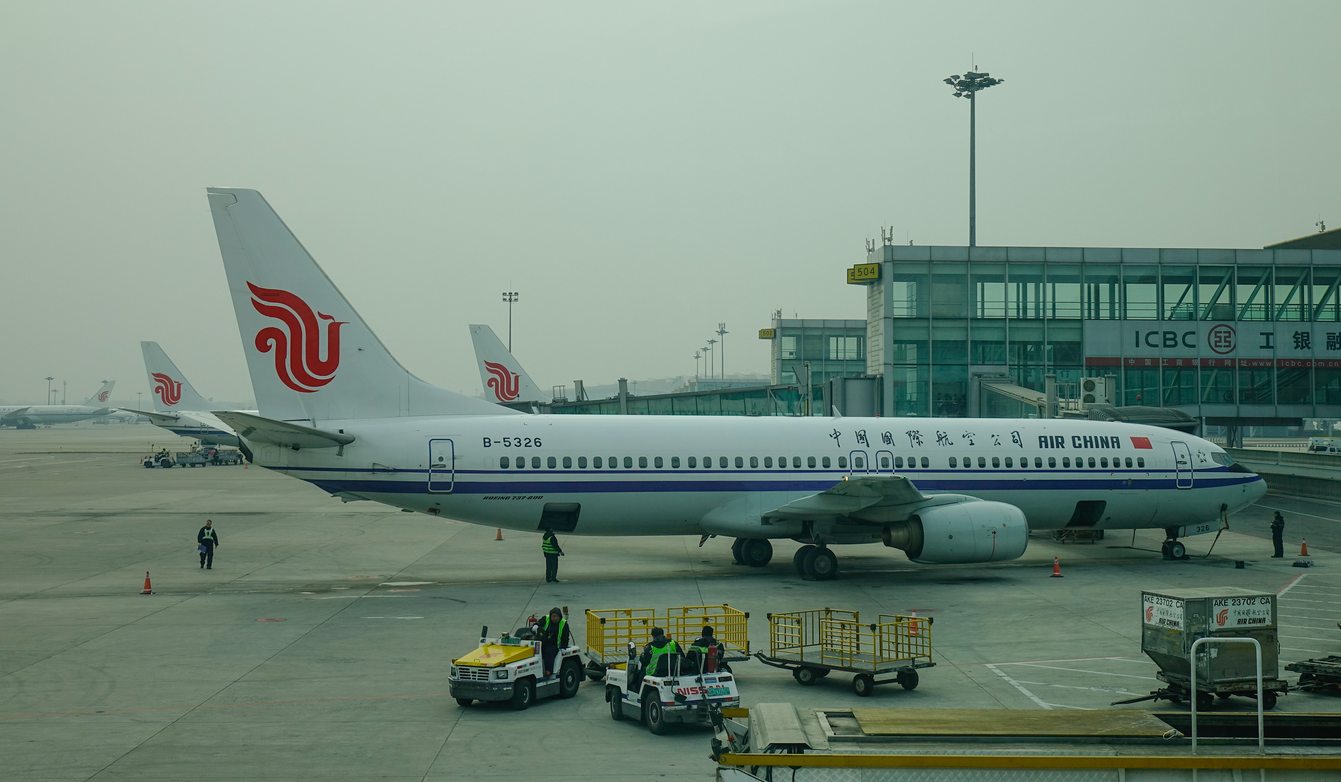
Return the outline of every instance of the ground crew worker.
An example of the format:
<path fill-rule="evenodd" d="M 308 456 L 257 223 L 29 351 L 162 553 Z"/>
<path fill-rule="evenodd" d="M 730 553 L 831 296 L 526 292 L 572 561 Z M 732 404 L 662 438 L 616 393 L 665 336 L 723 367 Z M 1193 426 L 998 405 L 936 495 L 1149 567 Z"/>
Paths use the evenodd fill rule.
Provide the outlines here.
<path fill-rule="evenodd" d="M 569 646 L 571 642 L 571 634 L 564 616 L 559 607 L 553 607 L 543 620 L 532 627 L 538 634 L 541 641 L 541 652 L 544 669 L 544 676 L 551 676 L 554 670 L 554 662 L 560 649 Z"/>
<path fill-rule="evenodd" d="M 557 574 L 558 570 L 558 557 L 565 555 L 560 547 L 555 534 L 551 528 L 546 528 L 542 537 L 541 548 L 545 560 L 546 570 L 545 574 L 546 582 L 558 582 Z"/>
<path fill-rule="evenodd" d="M 212 569 L 212 561 L 214 553 L 214 549 L 220 545 L 217 532 L 212 526 L 212 520 L 207 519 L 204 526 L 200 529 L 197 536 L 200 565 L 201 569 Z"/>
<path fill-rule="evenodd" d="M 663 676 L 669 675 L 679 666 L 674 664 L 682 654 L 675 640 L 666 637 L 661 627 L 652 627 L 651 632 L 651 640 L 645 648 L 640 658 L 644 675 Z"/>
<path fill-rule="evenodd" d="M 1285 523 L 1282 515 L 1280 511 L 1276 511 L 1270 524 L 1274 552 L 1271 558 L 1283 558 L 1283 534 Z"/>
<path fill-rule="evenodd" d="M 713 628 L 709 626 L 704 626 L 700 637 L 693 642 L 689 649 L 689 654 L 692 658 L 691 663 L 694 669 L 704 673 L 714 673 L 720 669 L 725 670 L 726 666 L 721 662 L 724 654 L 724 644 L 715 638 Z"/>

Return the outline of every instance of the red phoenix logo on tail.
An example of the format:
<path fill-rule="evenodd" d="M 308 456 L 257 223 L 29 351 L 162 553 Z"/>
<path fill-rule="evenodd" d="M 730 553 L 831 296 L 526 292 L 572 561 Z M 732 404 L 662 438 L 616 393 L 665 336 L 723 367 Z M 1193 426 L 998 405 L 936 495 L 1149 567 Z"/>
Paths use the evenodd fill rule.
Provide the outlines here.
<path fill-rule="evenodd" d="M 276 373 L 282 383 L 293 390 L 302 393 L 315 392 L 332 381 L 339 364 L 340 327 L 346 323 L 324 313 L 315 312 L 304 300 L 289 291 L 263 288 L 248 282 L 253 298 L 251 304 L 257 312 L 280 322 L 284 327 L 268 326 L 258 331 L 253 342 L 261 353 L 274 352 Z M 325 357 L 321 352 L 322 330 L 319 320 L 325 320 Z"/>
<path fill-rule="evenodd" d="M 519 395 L 520 383 L 518 374 L 512 372 L 504 365 L 484 360 L 483 365 L 491 377 L 486 381 L 486 385 L 495 393 L 497 399 L 502 402 L 514 401 Z"/>
<path fill-rule="evenodd" d="M 97 399 L 101 402 L 106 402 L 110 395 L 110 391 L 104 390 L 97 395 Z"/>
<path fill-rule="evenodd" d="M 160 398 L 165 406 L 174 406 L 180 401 L 181 397 L 182 384 L 163 373 L 156 372 L 151 374 L 154 384 L 154 391 Z"/>

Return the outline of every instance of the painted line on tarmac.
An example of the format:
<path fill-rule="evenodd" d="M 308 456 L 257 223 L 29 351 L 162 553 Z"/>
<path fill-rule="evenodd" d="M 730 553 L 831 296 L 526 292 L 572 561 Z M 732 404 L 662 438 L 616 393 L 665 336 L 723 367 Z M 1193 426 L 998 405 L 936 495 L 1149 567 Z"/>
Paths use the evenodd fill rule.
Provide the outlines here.
<path fill-rule="evenodd" d="M 1322 650 L 1310 649 L 1299 647 L 1292 647 L 1282 646 L 1281 651 L 1296 651 L 1308 653 L 1322 654 L 1326 652 Z"/>
<path fill-rule="evenodd" d="M 1103 676 L 1112 676 L 1148 680 L 1152 677 L 1146 675 L 1138 675 L 1118 673 L 1110 671 L 1100 671 L 1077 668 L 1072 668 L 1064 666 L 1047 665 L 1039 663 L 1006 663 L 1003 665 L 1020 665 L 1030 667 L 1081 673 Z M 1070 662 L 1066 660 L 1060 660 L 1056 662 Z"/>
<path fill-rule="evenodd" d="M 1335 640 L 1335 638 L 1314 637 L 1310 636 L 1294 635 L 1280 634 L 1278 638 L 1286 638 L 1308 640 L 1317 640 L 1326 642 Z"/>
<path fill-rule="evenodd" d="M 422 616 L 364 616 L 363 619 L 378 620 L 420 620 L 426 618 Z"/>
<path fill-rule="evenodd" d="M 1007 682 L 1011 686 L 1021 693 L 1036 705 L 1043 709 L 1050 710 L 1054 707 L 1052 704 L 1047 703 L 1022 684 L 1001 670 L 994 664 L 986 664 L 987 668 Z"/>

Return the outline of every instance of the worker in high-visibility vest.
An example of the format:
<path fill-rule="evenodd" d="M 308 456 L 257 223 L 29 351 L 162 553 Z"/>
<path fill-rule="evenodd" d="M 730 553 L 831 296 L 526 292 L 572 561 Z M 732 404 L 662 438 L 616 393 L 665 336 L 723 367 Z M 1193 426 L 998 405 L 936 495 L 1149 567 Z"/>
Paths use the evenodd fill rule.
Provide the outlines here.
<path fill-rule="evenodd" d="M 560 649 L 569 646 L 571 642 L 571 633 L 560 607 L 553 607 L 544 619 L 531 627 L 539 636 L 541 643 L 541 652 L 544 669 L 544 676 L 548 677 L 553 674 L 555 660 Z"/>
<path fill-rule="evenodd" d="M 651 632 L 651 640 L 645 648 L 641 656 L 642 669 L 645 675 L 658 676 L 664 676 L 671 675 L 677 672 L 679 659 L 682 653 L 675 641 L 665 635 L 661 627 L 652 627 Z"/>
<path fill-rule="evenodd" d="M 551 528 L 546 528 L 541 541 L 541 549 L 544 556 L 546 568 L 545 577 L 547 582 L 558 582 L 558 557 L 564 555 L 554 532 Z"/>
<path fill-rule="evenodd" d="M 687 656 L 693 670 L 702 673 L 714 673 L 720 670 L 729 670 L 722 660 L 724 653 L 724 644 L 715 638 L 713 627 L 704 625 L 701 636 L 690 645 Z"/>

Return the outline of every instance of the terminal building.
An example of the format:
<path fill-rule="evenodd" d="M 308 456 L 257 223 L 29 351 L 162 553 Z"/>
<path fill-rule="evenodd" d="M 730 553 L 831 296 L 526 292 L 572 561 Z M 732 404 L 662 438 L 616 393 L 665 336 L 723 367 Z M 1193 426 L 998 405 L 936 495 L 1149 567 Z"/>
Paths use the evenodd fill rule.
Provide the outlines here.
<path fill-rule="evenodd" d="M 877 411 L 886 416 L 980 415 L 974 380 L 981 377 L 1005 378 L 1020 387 L 1043 390 L 1052 375 L 1065 396 L 1088 378 L 1111 378 L 1094 392 L 1113 391 L 1113 404 L 1176 408 L 1208 424 L 1230 427 L 1231 440 L 1240 425 L 1297 425 L 1305 418 L 1341 418 L 1341 248 L 1324 234 L 1263 249 L 1180 249 L 921 246 L 886 245 L 869 248 L 867 261 L 848 270 L 848 282 L 867 286 L 866 374 L 879 383 Z"/>

